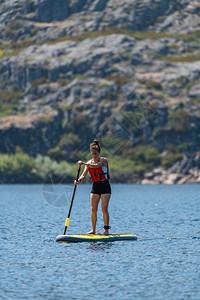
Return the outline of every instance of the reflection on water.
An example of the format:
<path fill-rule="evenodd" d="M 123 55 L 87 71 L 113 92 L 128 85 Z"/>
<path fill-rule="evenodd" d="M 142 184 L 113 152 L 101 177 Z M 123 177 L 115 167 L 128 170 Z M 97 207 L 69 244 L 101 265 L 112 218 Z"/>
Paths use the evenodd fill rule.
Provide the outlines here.
<path fill-rule="evenodd" d="M 94 251 L 105 251 L 111 249 L 111 248 L 113 244 L 114 243 L 108 242 L 92 242 L 87 245 L 89 246 L 86 246 L 86 249 Z"/>

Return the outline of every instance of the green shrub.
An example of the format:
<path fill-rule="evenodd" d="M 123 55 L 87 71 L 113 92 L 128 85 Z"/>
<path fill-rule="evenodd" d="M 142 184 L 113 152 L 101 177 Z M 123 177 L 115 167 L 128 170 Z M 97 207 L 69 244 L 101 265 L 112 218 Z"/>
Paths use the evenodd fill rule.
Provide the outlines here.
<path fill-rule="evenodd" d="M 132 142 L 122 138 L 110 136 L 103 136 L 101 140 L 101 144 L 103 148 L 105 153 L 110 156 L 111 155 L 121 154 L 121 151 L 126 149 L 127 151 L 131 146 L 132 148 Z"/>
<path fill-rule="evenodd" d="M 72 127 L 70 126 L 77 128 L 83 128 L 85 127 L 89 129 L 89 125 L 90 127 L 88 120 L 89 119 L 85 116 L 77 115 L 78 116 L 74 116 L 71 120 L 69 124 L 69 127 Z"/>
<path fill-rule="evenodd" d="M 118 94 L 117 93 L 113 91 L 109 91 L 109 93 L 107 95 L 107 99 L 111 101 L 114 100 L 116 100 L 118 98 Z"/>
<path fill-rule="evenodd" d="M 15 89 L 14 89 L 11 91 L 4 90 L 0 89 L 0 117 L 3 117 L 12 114 L 13 110 L 17 109 L 18 105 L 18 99 L 23 96 L 23 91 Z"/>
<path fill-rule="evenodd" d="M 110 158 L 109 159 L 109 164 L 111 173 L 111 177 L 114 177 L 119 182 L 125 182 L 130 181 L 134 178 L 142 177 L 144 173 L 150 171 L 148 170 L 152 169 L 153 165 L 152 163 L 146 163 L 139 161 L 135 161 L 129 158 L 123 158 L 120 156 L 114 156 Z"/>
<path fill-rule="evenodd" d="M 71 175 L 72 167 L 70 164 L 64 161 L 59 163 L 51 159 L 47 156 L 44 156 L 38 155 L 35 160 L 35 168 L 38 174 L 43 178 L 44 178 L 51 174 L 52 175 Z"/>
<path fill-rule="evenodd" d="M 64 111 L 71 111 L 72 108 L 71 107 L 69 104 L 66 104 L 61 102 L 59 103 L 58 104 L 58 108 Z"/>
<path fill-rule="evenodd" d="M 171 153 L 163 157 L 161 161 L 161 165 L 164 167 L 170 167 L 176 162 L 182 159 L 183 157 L 184 156 L 180 153 Z"/>
<path fill-rule="evenodd" d="M 30 157 L 26 154 L 22 152 L 20 152 L 12 155 L 2 154 L 0 156 L 0 182 L 7 183 L 11 183 L 27 181 L 27 179 L 31 177 L 31 173 L 34 167 L 34 159 Z"/>
<path fill-rule="evenodd" d="M 141 122 L 145 117 L 144 113 L 140 111 L 123 111 L 121 114 L 123 118 L 122 124 L 129 134 L 133 133 L 137 133 L 141 132 L 142 128 L 141 126 Z"/>
<path fill-rule="evenodd" d="M 184 76 L 181 76 L 172 81 L 172 84 L 175 85 L 187 85 L 188 81 L 188 77 Z"/>
<path fill-rule="evenodd" d="M 61 139 L 60 140 L 59 145 L 63 146 L 61 145 L 65 146 L 66 143 L 69 143 L 75 146 L 75 145 L 80 144 L 81 140 L 80 139 L 77 135 L 72 133 L 70 133 L 62 135 Z"/>
<path fill-rule="evenodd" d="M 191 99 L 187 102 L 190 106 L 191 105 L 199 106 L 200 104 L 200 98 L 190 98 Z"/>
<path fill-rule="evenodd" d="M 32 83 L 33 86 L 37 86 L 48 82 L 48 79 L 44 77 L 41 77 L 41 78 L 33 80 Z"/>
<path fill-rule="evenodd" d="M 149 163 L 153 163 L 154 165 L 158 165 L 160 162 L 160 154 L 158 148 L 154 147 L 147 146 L 146 148 L 145 146 L 145 162 Z"/>
<path fill-rule="evenodd" d="M 189 114 L 185 109 L 179 109 L 177 110 L 169 113 L 169 122 L 170 128 L 176 131 L 177 132 L 184 132 L 188 130 L 190 125 L 190 121 Z"/>
<path fill-rule="evenodd" d="M 112 171 L 113 172 L 117 172 L 124 173 L 130 175 L 134 173 L 134 162 L 132 160 L 128 159 L 123 159 L 119 156 L 114 156 L 109 159 L 109 166 Z"/>
<path fill-rule="evenodd" d="M 173 63 L 177 63 L 181 62 L 190 63 L 195 62 L 200 60 L 200 54 L 196 54 L 189 53 L 185 54 L 177 55 L 172 55 L 168 56 L 160 55 L 158 59 L 165 61 L 168 61 Z"/>
<path fill-rule="evenodd" d="M 111 76 L 107 76 L 106 79 L 110 81 L 114 81 L 117 86 L 120 87 L 134 80 L 129 77 L 122 76 L 116 75 L 109 75 Z"/>
<path fill-rule="evenodd" d="M 155 89 L 161 91 L 162 89 L 162 84 L 158 81 L 147 81 L 145 85 L 147 89 Z"/>
<path fill-rule="evenodd" d="M 47 154 L 50 158 L 55 160 L 58 161 L 64 157 L 65 155 L 65 153 L 58 147 L 60 146 L 57 146 L 53 148 L 49 150 L 48 150 Z"/>
<path fill-rule="evenodd" d="M 200 80 L 193 80 L 195 81 L 191 81 L 186 84 L 185 88 L 188 93 L 190 89 L 195 85 L 200 84 Z"/>
<path fill-rule="evenodd" d="M 40 122 L 43 123 L 50 123 L 54 121 L 52 117 L 48 116 L 40 116 L 39 119 Z"/>
<path fill-rule="evenodd" d="M 147 39 L 153 39 L 157 40 L 163 38 L 177 38 L 181 39 L 185 41 L 195 41 L 199 39 L 200 37 L 200 31 L 195 31 L 188 34 L 184 34 L 170 33 L 164 32 L 142 31 L 133 31 L 128 29 L 131 27 L 128 23 L 121 27 L 123 28 L 115 27 L 111 27 L 104 29 L 106 30 L 98 31 L 89 31 L 85 32 L 81 35 L 77 36 L 65 36 L 61 37 L 56 40 L 52 41 L 48 41 L 49 44 L 54 44 L 62 41 L 71 40 L 76 41 L 80 41 L 84 40 L 88 38 L 96 38 L 100 36 L 107 36 L 113 34 L 123 34 L 140 40 Z M 42 44 L 45 42 L 43 41 L 38 41 L 38 44 Z M 138 25 L 140 22 L 140 20 L 138 20 Z M 45 43 L 47 42 L 46 40 Z"/>
<path fill-rule="evenodd" d="M 168 133 L 170 129 L 166 127 L 159 126 L 155 128 L 152 135 L 154 139 L 156 139 L 165 135 Z"/>
<path fill-rule="evenodd" d="M 81 146 L 81 140 L 76 134 L 70 133 L 68 134 L 66 134 L 62 135 L 60 140 L 58 144 L 53 148 L 49 150 L 47 154 L 53 159 L 58 160 L 56 161 L 65 160 L 65 159 L 69 161 L 71 160 L 74 161 L 75 157 L 79 156 L 79 154 Z M 69 157 L 66 156 L 69 155 Z"/>
<path fill-rule="evenodd" d="M 160 153 L 157 147 L 145 146 L 141 145 L 134 148 L 130 148 L 130 149 L 123 152 L 123 157 L 127 156 L 128 157 L 135 161 L 135 164 L 139 164 L 144 163 L 148 164 L 157 165 L 160 163 Z"/>
<path fill-rule="evenodd" d="M 180 144 L 176 146 L 175 151 L 177 153 L 179 153 L 183 151 L 188 147 L 188 143 L 186 142 L 182 142 L 184 143 L 180 143 Z"/>

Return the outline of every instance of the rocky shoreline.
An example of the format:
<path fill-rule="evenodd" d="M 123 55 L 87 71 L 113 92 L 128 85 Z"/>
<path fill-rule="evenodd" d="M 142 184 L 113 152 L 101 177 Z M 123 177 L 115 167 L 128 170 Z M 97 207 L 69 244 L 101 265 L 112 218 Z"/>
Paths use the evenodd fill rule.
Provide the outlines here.
<path fill-rule="evenodd" d="M 50 0 L 34 1 L 22 0 L 8 1 L 0 0 L 0 80 L 1 84 L 0 113 L 0 153 L 13 154 L 18 148 L 32 157 L 39 155 L 49 156 L 57 161 L 66 160 L 73 164 L 81 153 L 85 151 L 84 145 L 90 142 L 93 137 L 98 136 L 102 141 L 104 146 L 110 145 L 112 155 L 124 155 L 125 151 L 137 174 L 131 177 L 131 182 L 150 183 L 198 183 L 200 179 L 199 169 L 200 135 L 200 27 L 199 20 L 200 8 L 197 1 L 174 1 L 170 0 L 150 1 L 136 1 L 98 0 L 54 1 Z M 135 152 L 140 151 L 140 146 L 149 148 L 150 154 L 136 157 Z M 119 182 L 120 178 L 114 174 L 114 181 Z M 105 142 L 105 137 L 111 139 Z M 124 148 L 119 145 L 124 142 Z M 76 148 L 80 149 L 78 154 Z"/>
<path fill-rule="evenodd" d="M 165 170 L 162 168 L 155 169 L 151 172 L 145 174 L 143 179 L 139 182 L 142 184 L 180 184 L 191 183 L 189 184 L 196 183 L 200 183 L 200 172 L 199 168 L 196 167 L 189 170 L 187 176 L 186 174 L 178 173 L 173 173 L 169 170 Z"/>

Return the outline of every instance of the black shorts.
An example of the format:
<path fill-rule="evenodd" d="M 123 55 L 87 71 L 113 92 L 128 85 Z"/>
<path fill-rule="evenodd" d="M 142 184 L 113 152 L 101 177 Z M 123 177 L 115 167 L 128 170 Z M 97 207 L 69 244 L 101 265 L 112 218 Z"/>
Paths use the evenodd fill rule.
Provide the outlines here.
<path fill-rule="evenodd" d="M 106 180 L 98 182 L 93 182 L 91 193 L 94 194 L 99 194 L 97 195 L 106 194 L 111 194 L 111 187 L 109 181 L 110 180 Z"/>

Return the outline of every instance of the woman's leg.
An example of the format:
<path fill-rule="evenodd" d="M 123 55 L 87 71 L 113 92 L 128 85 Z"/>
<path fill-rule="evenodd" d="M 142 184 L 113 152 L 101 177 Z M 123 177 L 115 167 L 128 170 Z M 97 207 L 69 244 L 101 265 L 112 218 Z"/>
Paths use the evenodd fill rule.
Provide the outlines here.
<path fill-rule="evenodd" d="M 97 215 L 98 205 L 98 204 L 100 200 L 100 195 L 96 194 L 92 194 L 91 192 L 91 198 L 90 196 L 91 202 L 91 215 L 92 227 L 92 231 L 88 232 L 88 234 L 95 234 L 96 230 Z"/>
<path fill-rule="evenodd" d="M 102 205 L 102 209 L 104 224 L 105 226 L 109 226 L 109 218 L 108 207 L 109 201 L 111 194 L 103 194 L 101 195 Z M 105 229 L 104 234 L 109 234 L 109 230 L 107 229 Z"/>

